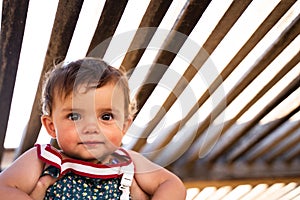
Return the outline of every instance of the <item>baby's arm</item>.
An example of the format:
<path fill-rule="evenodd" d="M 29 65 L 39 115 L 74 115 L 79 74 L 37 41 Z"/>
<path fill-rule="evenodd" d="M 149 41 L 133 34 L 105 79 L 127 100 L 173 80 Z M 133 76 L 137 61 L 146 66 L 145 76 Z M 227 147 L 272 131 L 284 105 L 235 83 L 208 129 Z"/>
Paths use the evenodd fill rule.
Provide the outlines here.
<path fill-rule="evenodd" d="M 0 196 L 7 200 L 11 199 L 15 200 L 16 199 L 29 200 L 33 199 L 28 195 L 32 192 L 36 185 L 42 172 L 44 164 L 39 160 L 37 156 L 37 152 L 36 148 L 32 148 L 25 153 L 21 156 L 14 162 L 13 162 L 11 166 L 4 170 L 0 175 Z"/>
<path fill-rule="evenodd" d="M 150 199 L 155 200 L 155 199 L 164 200 L 174 199 L 178 200 L 184 200 L 186 196 L 186 189 L 183 184 L 181 180 L 175 175 L 169 171 L 161 167 L 150 161 L 144 157 L 140 154 L 132 151 L 129 152 L 134 162 L 135 166 L 135 178 L 139 186 L 147 193 L 153 197 Z"/>

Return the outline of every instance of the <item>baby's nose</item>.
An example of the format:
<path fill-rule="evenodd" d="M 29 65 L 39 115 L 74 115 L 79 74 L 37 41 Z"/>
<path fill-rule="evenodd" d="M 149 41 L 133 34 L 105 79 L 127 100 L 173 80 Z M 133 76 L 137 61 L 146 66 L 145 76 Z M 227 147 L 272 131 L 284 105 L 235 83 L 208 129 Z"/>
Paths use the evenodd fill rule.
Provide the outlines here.
<path fill-rule="evenodd" d="M 86 121 L 84 122 L 83 133 L 87 134 L 92 133 L 99 133 L 99 127 L 97 119 L 88 119 L 83 121 Z"/>

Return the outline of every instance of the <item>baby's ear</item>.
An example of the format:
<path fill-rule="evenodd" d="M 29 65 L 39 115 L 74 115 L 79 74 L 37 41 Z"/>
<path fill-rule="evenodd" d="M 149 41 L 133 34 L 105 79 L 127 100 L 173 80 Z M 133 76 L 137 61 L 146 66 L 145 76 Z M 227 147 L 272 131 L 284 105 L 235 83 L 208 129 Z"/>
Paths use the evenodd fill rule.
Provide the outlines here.
<path fill-rule="evenodd" d="M 132 117 L 128 117 L 127 120 L 126 119 L 123 125 L 123 130 L 122 131 L 124 136 L 125 134 L 129 128 L 132 123 L 133 120 Z"/>
<path fill-rule="evenodd" d="M 42 115 L 41 117 L 41 121 L 43 125 L 48 133 L 52 138 L 56 138 L 56 134 L 54 125 L 53 121 L 51 117 L 47 115 Z"/>

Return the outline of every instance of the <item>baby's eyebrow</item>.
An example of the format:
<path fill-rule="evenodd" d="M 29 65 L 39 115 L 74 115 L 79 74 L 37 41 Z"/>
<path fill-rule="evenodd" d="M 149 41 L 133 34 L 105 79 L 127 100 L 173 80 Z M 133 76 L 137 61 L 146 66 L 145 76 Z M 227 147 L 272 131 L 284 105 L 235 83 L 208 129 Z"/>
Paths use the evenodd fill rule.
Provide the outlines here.
<path fill-rule="evenodd" d="M 102 112 L 110 112 L 118 114 L 121 114 L 122 113 L 119 109 L 115 108 L 117 109 L 109 108 L 102 108 L 97 111 Z"/>
<path fill-rule="evenodd" d="M 78 112 L 82 111 L 82 109 L 74 108 L 64 108 L 63 107 L 62 112 Z"/>

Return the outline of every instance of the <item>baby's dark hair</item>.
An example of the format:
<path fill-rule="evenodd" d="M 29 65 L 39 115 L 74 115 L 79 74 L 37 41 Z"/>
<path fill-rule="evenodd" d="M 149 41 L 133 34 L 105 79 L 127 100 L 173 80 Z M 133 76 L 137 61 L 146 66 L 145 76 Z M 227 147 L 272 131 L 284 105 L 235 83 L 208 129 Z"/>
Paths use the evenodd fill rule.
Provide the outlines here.
<path fill-rule="evenodd" d="M 43 86 L 42 99 L 42 110 L 44 114 L 51 116 L 53 104 L 54 96 L 55 95 L 64 99 L 73 92 L 78 92 L 80 86 L 86 85 L 88 89 L 97 88 L 101 87 L 109 83 L 115 83 L 118 87 L 122 89 L 124 95 L 125 105 L 125 117 L 128 117 L 130 115 L 134 115 L 135 111 L 136 111 L 135 104 L 130 102 L 130 94 L 127 77 L 125 73 L 120 70 L 109 65 L 101 59 L 99 58 L 86 57 L 69 63 L 62 62 L 54 66 L 54 69 L 47 73 L 45 81 Z"/>

